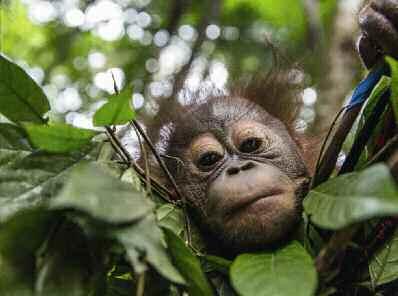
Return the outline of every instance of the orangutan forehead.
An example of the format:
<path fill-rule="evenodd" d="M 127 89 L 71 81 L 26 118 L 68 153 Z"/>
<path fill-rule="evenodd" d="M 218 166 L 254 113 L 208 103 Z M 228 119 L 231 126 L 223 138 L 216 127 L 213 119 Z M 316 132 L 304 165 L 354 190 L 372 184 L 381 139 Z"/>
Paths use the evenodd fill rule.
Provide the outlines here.
<path fill-rule="evenodd" d="M 202 125 L 201 128 L 217 128 L 219 124 L 223 127 L 239 120 L 245 119 L 249 119 L 263 121 L 270 117 L 266 111 L 254 103 L 241 97 L 229 96 L 219 97 L 209 99 L 207 102 L 192 110 L 191 113 L 194 117 L 194 120 L 198 121 L 199 125 Z"/>
<path fill-rule="evenodd" d="M 225 130 L 231 125 L 241 120 L 254 120 L 266 124 L 268 121 L 273 120 L 272 116 L 257 105 L 249 101 L 239 97 L 217 97 L 209 100 L 205 103 L 195 107 L 186 109 L 174 114 L 176 118 L 172 123 L 165 126 L 161 129 L 161 138 L 160 145 L 164 147 L 168 150 L 176 148 L 187 147 L 193 139 L 200 135 L 208 132 L 220 135 L 221 137 L 225 135 Z"/>

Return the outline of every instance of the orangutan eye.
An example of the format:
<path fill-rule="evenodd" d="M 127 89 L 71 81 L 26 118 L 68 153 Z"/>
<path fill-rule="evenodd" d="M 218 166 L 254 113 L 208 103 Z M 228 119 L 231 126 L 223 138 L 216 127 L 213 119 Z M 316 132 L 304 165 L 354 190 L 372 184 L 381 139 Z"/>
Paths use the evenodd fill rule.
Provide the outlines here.
<path fill-rule="evenodd" d="M 193 142 L 190 148 L 191 155 L 193 163 L 203 172 L 208 172 L 212 170 L 215 164 L 217 164 L 223 157 L 225 153 L 223 145 L 210 133 L 206 133 L 197 137 Z"/>
<path fill-rule="evenodd" d="M 198 161 L 198 164 L 203 167 L 210 167 L 216 164 L 222 157 L 223 156 L 218 153 L 213 151 L 209 152 L 204 153 L 202 156 L 201 155 Z"/>
<path fill-rule="evenodd" d="M 255 152 L 260 148 L 262 144 L 262 140 L 259 138 L 252 137 L 245 140 L 240 144 L 239 149 L 241 152 L 246 153 L 251 153 Z"/>

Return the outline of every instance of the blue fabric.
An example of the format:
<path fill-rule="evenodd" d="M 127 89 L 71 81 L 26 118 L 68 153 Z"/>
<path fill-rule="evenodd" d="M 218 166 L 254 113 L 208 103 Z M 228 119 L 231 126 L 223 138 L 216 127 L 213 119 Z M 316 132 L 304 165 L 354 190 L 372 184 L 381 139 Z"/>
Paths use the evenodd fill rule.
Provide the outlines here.
<path fill-rule="evenodd" d="M 359 104 L 363 103 L 369 96 L 374 88 L 380 80 L 383 75 L 388 75 L 389 71 L 389 67 L 385 65 L 384 66 L 378 67 L 370 71 L 365 79 L 358 85 L 354 91 L 352 96 L 347 106 L 347 110 L 348 110 Z"/>

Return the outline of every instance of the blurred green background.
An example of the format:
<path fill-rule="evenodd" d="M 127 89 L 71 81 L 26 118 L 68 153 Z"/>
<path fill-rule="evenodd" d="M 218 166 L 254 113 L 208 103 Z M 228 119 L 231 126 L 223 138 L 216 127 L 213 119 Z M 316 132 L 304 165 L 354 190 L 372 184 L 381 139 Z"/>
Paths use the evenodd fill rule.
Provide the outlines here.
<path fill-rule="evenodd" d="M 43 87 L 51 102 L 53 120 L 65 121 L 80 127 L 92 127 L 91 117 L 113 91 L 113 75 L 119 87 L 134 87 L 132 102 L 142 115 L 151 114 L 158 109 L 165 97 L 180 98 L 173 87 L 175 81 L 183 81 L 186 88 L 193 91 L 211 86 L 222 88 L 230 81 L 249 78 L 255 73 L 269 70 L 272 64 L 272 51 L 268 41 L 277 47 L 286 59 L 300 66 L 300 70 L 291 71 L 293 81 L 304 84 L 300 117 L 296 124 L 299 129 L 313 133 L 323 132 L 363 74 L 364 70 L 355 51 L 355 43 L 358 33 L 356 15 L 362 2 L 358 0 L 134 0 L 94 0 L 90 1 L 72 0 L 49 1 L 45 0 L 2 0 L 0 8 L 0 51 L 19 63 Z"/>

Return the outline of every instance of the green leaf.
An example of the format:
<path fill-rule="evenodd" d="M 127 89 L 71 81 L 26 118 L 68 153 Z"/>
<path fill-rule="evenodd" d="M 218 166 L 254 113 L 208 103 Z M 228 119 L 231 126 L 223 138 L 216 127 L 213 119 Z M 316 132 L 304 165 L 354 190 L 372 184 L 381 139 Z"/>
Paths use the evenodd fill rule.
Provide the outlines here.
<path fill-rule="evenodd" d="M 391 72 L 392 81 L 391 82 L 391 89 L 392 93 L 391 94 L 391 102 L 394 112 L 396 121 L 398 124 L 398 61 L 390 57 L 387 57 L 386 59 L 390 66 Z"/>
<path fill-rule="evenodd" d="M 98 133 L 92 130 L 77 128 L 70 125 L 58 123 L 54 123 L 50 125 L 28 124 L 23 125 L 28 134 L 30 140 L 34 146 L 46 151 L 56 153 L 62 153 L 77 150 L 83 146 L 89 144 L 91 139 Z"/>
<path fill-rule="evenodd" d="M 314 294 L 317 284 L 317 275 L 312 258 L 298 242 L 294 241 L 284 247 L 273 251 L 259 253 L 239 255 L 232 264 L 230 274 L 232 285 L 241 296 L 266 296 L 270 295 L 277 296 L 309 296 Z"/>
<path fill-rule="evenodd" d="M 169 251 L 173 259 L 174 264 L 175 264 L 188 283 L 188 289 L 187 287 L 188 294 L 193 296 L 200 295 L 200 296 L 213 295 L 213 291 L 201 267 L 200 262 L 196 256 L 174 232 L 167 228 L 164 228 L 165 236 Z"/>
<path fill-rule="evenodd" d="M 126 249 L 127 257 L 137 273 L 139 273 L 145 270 L 145 262 L 147 262 L 151 265 L 164 277 L 175 283 L 183 284 L 185 281 L 177 270 L 172 264 L 168 256 L 164 245 L 163 244 L 163 236 L 162 232 L 155 222 L 155 219 L 153 215 L 149 215 L 144 219 L 131 226 L 119 230 L 113 231 L 113 235 L 124 247 Z M 143 259 L 141 255 L 146 255 Z"/>
<path fill-rule="evenodd" d="M 93 120 L 95 126 L 116 125 L 120 125 L 125 124 L 131 120 L 135 118 L 135 113 L 130 104 L 131 100 L 131 91 L 126 89 L 118 94 L 113 95 L 110 97 L 108 102 L 98 109 L 94 116 Z"/>
<path fill-rule="evenodd" d="M 54 209 L 69 209 L 78 210 L 88 214 L 97 219 L 109 223 L 128 223 L 143 217 L 152 211 L 154 205 L 149 199 L 145 197 L 144 193 L 134 190 L 131 184 L 120 181 L 119 179 L 105 172 L 103 168 L 99 164 L 93 163 L 87 163 L 80 165 L 73 170 L 69 179 L 58 196 L 51 201 L 50 206 Z"/>
<path fill-rule="evenodd" d="M 50 110 L 49 103 L 43 91 L 29 75 L 20 67 L 1 54 L 0 55 L 0 112 L 10 120 L 16 122 L 28 122 L 45 123 L 46 121 L 43 117 L 44 114 Z"/>
<path fill-rule="evenodd" d="M 334 230 L 342 228 L 355 223 L 375 217 L 389 216 L 398 214 L 398 191 L 387 167 L 381 163 L 362 171 L 343 175 L 332 179 L 311 190 L 304 201 L 304 208 L 309 217 L 312 222 L 320 227 Z"/>
<path fill-rule="evenodd" d="M 390 282 L 398 278 L 398 230 L 396 230 L 392 238 L 380 249 L 376 252 L 370 262 L 369 267 L 369 271 L 371 278 L 373 288 L 374 287 Z"/>
<path fill-rule="evenodd" d="M 60 154 L 49 154 L 43 151 L 30 153 L 26 151 L 13 151 L 11 156 L 10 151 L 0 149 L 0 222 L 21 209 L 30 207 L 43 202 L 57 194 L 62 186 L 64 181 L 70 170 L 74 165 L 84 159 L 91 159 L 90 152 L 95 151 L 91 146 L 89 150 L 62 155 Z"/>
<path fill-rule="evenodd" d="M 176 206 L 172 204 L 166 203 L 157 209 L 156 214 L 159 226 L 170 229 L 171 230 L 176 234 L 179 236 L 183 233 L 185 225 L 184 224 L 184 215 L 181 209 Z"/>

